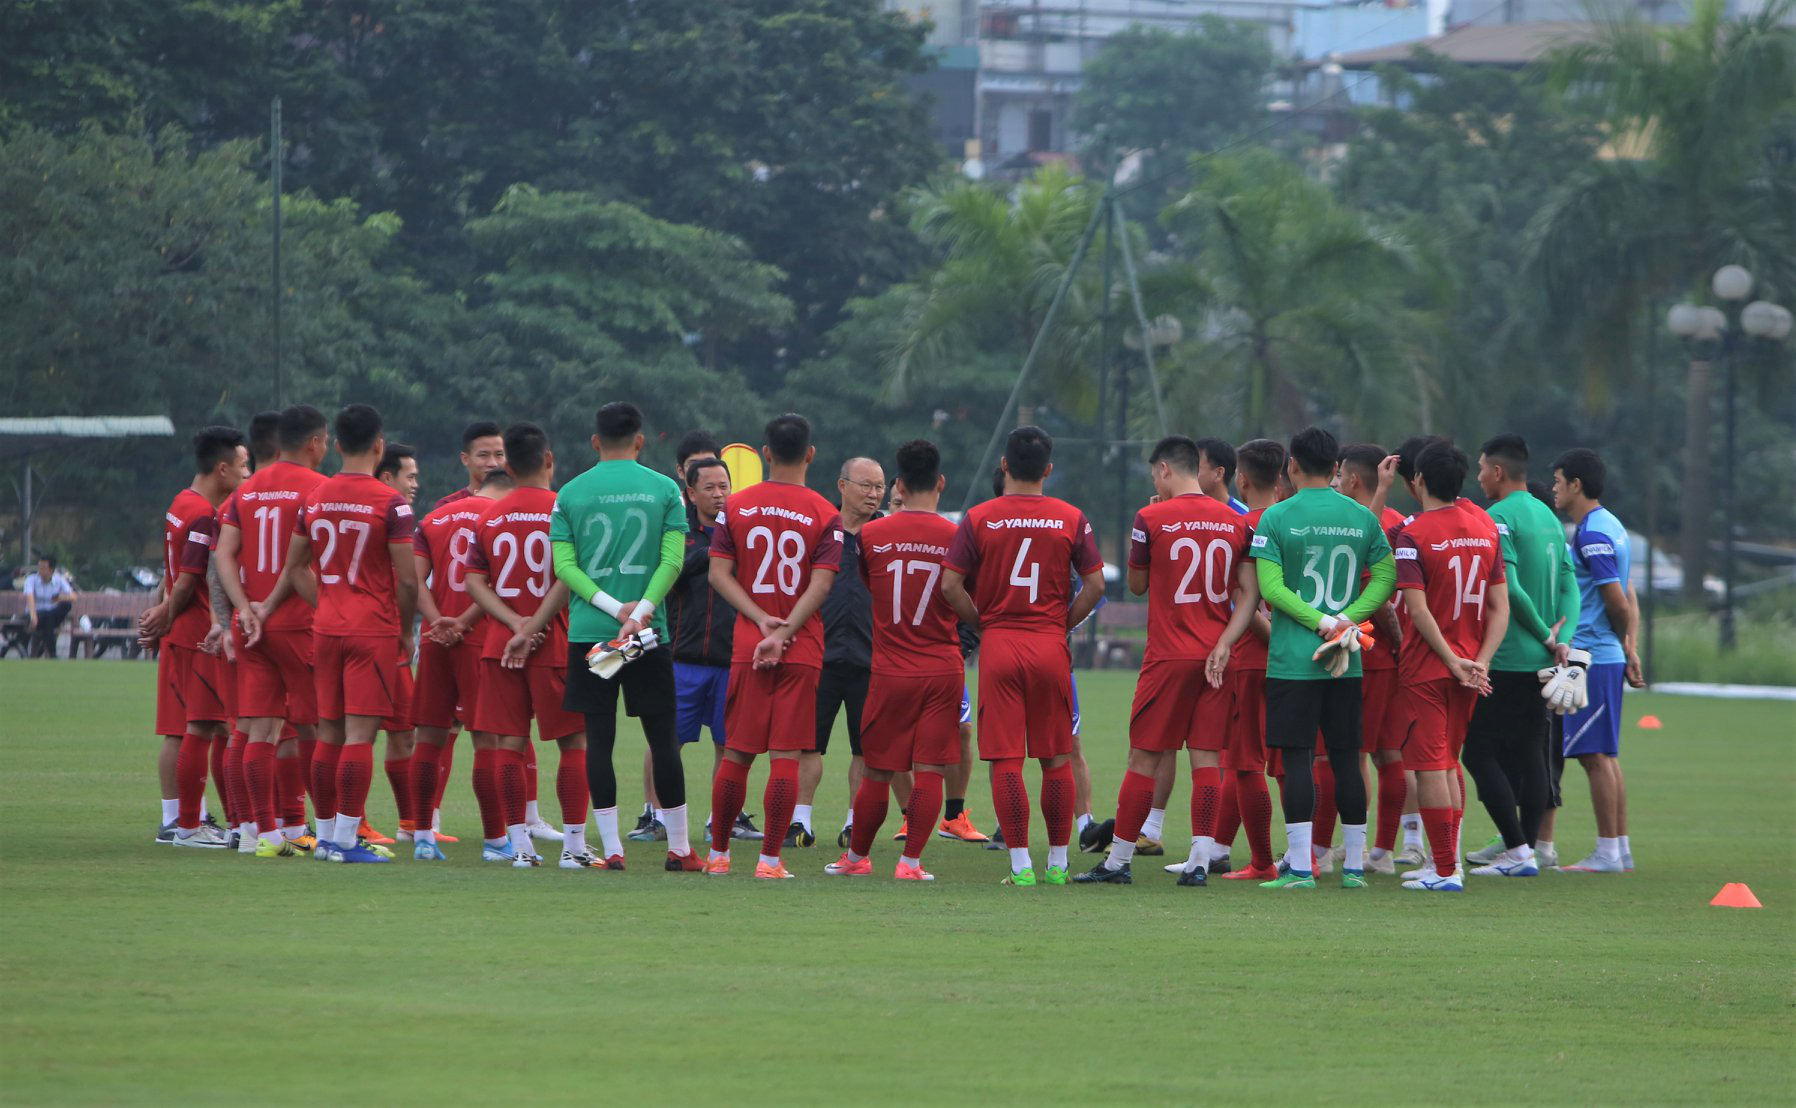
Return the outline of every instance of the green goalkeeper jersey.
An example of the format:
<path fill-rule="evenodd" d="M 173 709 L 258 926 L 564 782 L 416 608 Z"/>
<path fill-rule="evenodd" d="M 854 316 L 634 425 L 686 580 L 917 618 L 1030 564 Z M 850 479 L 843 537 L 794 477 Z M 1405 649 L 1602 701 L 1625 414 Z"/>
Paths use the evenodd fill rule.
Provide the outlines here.
<path fill-rule="evenodd" d="M 1511 619 L 1503 641 L 1492 660 L 1492 670 L 1532 672 L 1554 665 L 1553 655 L 1546 645 L 1553 626 L 1563 620 L 1555 641 L 1569 643 L 1579 621 L 1579 593 L 1564 527 L 1551 509 L 1525 490 L 1517 490 L 1490 506 L 1489 514 L 1497 526 L 1502 554 L 1506 563 Z"/>
<path fill-rule="evenodd" d="M 580 643 L 609 641 L 618 635 L 620 620 L 594 606 L 590 600 L 600 589 L 622 604 L 626 613 L 644 597 L 657 606 L 651 623 L 665 640 L 666 619 L 659 607 L 677 575 L 683 556 L 687 519 L 681 491 L 675 481 L 632 460 L 604 460 L 568 482 L 559 491 L 549 526 L 556 573 L 576 597 L 570 604 L 569 640 Z"/>
<path fill-rule="evenodd" d="M 1330 488 L 1307 488 L 1263 511 L 1250 546 L 1263 594 L 1272 610 L 1267 676 L 1271 679 L 1320 680 L 1331 676 L 1311 657 L 1322 642 L 1316 631 L 1323 615 L 1342 616 L 1357 622 L 1365 620 L 1392 595 L 1395 573 L 1391 549 L 1378 519 L 1365 507 Z M 1346 677 L 1357 678 L 1361 672 L 1358 653 L 1352 655 Z M 1372 576 L 1362 592 L 1362 574 Z"/>

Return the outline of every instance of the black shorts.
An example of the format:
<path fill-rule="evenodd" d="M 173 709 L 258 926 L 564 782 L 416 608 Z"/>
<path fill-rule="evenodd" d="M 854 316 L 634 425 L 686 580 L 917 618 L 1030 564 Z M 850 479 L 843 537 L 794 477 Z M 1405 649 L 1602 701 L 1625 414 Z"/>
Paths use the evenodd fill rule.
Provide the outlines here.
<path fill-rule="evenodd" d="M 1491 694 L 1478 698 L 1466 735 L 1467 750 L 1484 750 L 1505 762 L 1522 757 L 1546 757 L 1548 708 L 1540 695 L 1541 684 L 1534 672 L 1494 671 L 1490 672 Z"/>
<path fill-rule="evenodd" d="M 815 751 L 820 755 L 826 753 L 838 708 L 845 710 L 848 734 L 852 753 L 858 757 L 861 753 L 862 715 L 870 684 L 870 669 L 839 663 L 824 663 L 818 683 L 815 735 Z"/>
<path fill-rule="evenodd" d="M 1266 745 L 1270 748 L 1293 749 L 1313 749 L 1320 730 L 1324 747 L 1332 756 L 1337 752 L 1351 764 L 1356 764 L 1362 738 L 1362 687 L 1359 677 L 1315 680 L 1299 680 L 1268 677 L 1266 681 Z"/>
<path fill-rule="evenodd" d="M 566 710 L 586 714 L 615 714 L 618 694 L 622 689 L 626 713 L 633 718 L 663 714 L 672 715 L 676 712 L 676 689 L 671 649 L 653 649 L 623 666 L 615 678 L 607 680 L 591 672 L 584 659 L 594 643 L 569 642 L 569 667 L 563 706 Z"/>

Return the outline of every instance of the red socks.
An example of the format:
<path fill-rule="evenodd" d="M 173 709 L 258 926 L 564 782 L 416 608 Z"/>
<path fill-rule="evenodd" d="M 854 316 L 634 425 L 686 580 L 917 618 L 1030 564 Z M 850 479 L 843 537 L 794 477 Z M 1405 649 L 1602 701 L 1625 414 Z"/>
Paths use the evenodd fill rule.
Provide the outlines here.
<path fill-rule="evenodd" d="M 1075 790 L 1073 773 L 1070 762 L 1053 769 L 1044 769 L 1041 804 L 1050 846 L 1065 846 L 1070 843 L 1074 814 L 1073 810 Z"/>
<path fill-rule="evenodd" d="M 301 758 L 297 756 L 279 757 L 277 748 L 275 762 L 275 773 L 277 781 L 279 814 L 283 825 L 294 827 L 302 826 L 306 820 L 305 798 L 306 794 L 305 767 Z"/>
<path fill-rule="evenodd" d="M 1314 776 L 1315 802 L 1312 826 L 1312 847 L 1317 853 L 1331 848 L 1337 816 L 1336 801 L 1336 780 L 1331 761 L 1325 757 L 1313 760 Z"/>
<path fill-rule="evenodd" d="M 1214 837 L 1217 815 L 1222 790 L 1220 769 L 1216 767 L 1193 767 L 1192 772 L 1191 823 L 1193 837 Z"/>
<path fill-rule="evenodd" d="M 538 766 L 534 744 L 530 744 L 520 755 L 523 764 L 525 795 L 526 802 L 536 802 L 538 798 Z"/>
<path fill-rule="evenodd" d="M 992 788 L 995 813 L 1004 837 L 1006 846 L 1015 849 L 1025 849 L 1029 846 L 1030 800 L 1021 770 L 1022 759 L 1001 759 L 992 762 Z"/>
<path fill-rule="evenodd" d="M 1393 849 L 1400 829 L 1403 810 L 1407 798 L 1404 772 L 1401 761 L 1378 764 L 1378 812 L 1375 848 L 1389 852 Z"/>
<path fill-rule="evenodd" d="M 864 775 L 853 801 L 853 821 L 850 850 L 858 856 L 865 857 L 869 855 L 878 832 L 888 814 L 891 789 L 888 781 L 876 781 Z M 913 836 L 907 835 L 907 845 L 911 837 L 927 838 L 926 832 Z M 933 829 L 932 822 L 923 826 Z"/>
<path fill-rule="evenodd" d="M 210 748 L 208 752 L 211 779 L 215 783 L 223 808 L 223 814 L 227 823 L 234 827 L 235 824 L 229 780 L 226 771 L 228 744 L 228 736 L 219 736 L 210 740 Z"/>
<path fill-rule="evenodd" d="M 561 751 L 557 774 L 556 788 L 564 824 L 568 826 L 584 826 L 589 818 L 589 789 L 587 777 L 587 751 L 583 749 Z"/>
<path fill-rule="evenodd" d="M 447 785 L 450 779 L 453 760 L 453 752 L 457 735 L 451 732 L 441 749 L 438 762 L 439 776 L 435 794 L 430 808 L 431 818 L 434 822 L 436 812 L 440 810 Z"/>
<path fill-rule="evenodd" d="M 1152 804 L 1155 783 L 1152 777 L 1128 770 L 1125 774 L 1119 790 L 1114 828 L 1114 834 L 1118 841 L 1132 843 L 1138 839 L 1143 824 Z"/>
<path fill-rule="evenodd" d="M 945 781 L 941 774 L 932 772 L 913 772 L 911 797 L 906 812 L 907 827 L 923 829 L 918 832 L 908 834 L 902 852 L 904 856 L 919 860 L 941 813 Z M 856 822 L 858 827 L 859 817 L 857 813 Z"/>
<path fill-rule="evenodd" d="M 432 830 L 435 801 L 440 775 L 439 765 L 442 749 L 429 743 L 416 742 L 410 765 L 408 787 L 410 794 L 415 832 Z"/>
<path fill-rule="evenodd" d="M 795 808 L 798 789 L 798 759 L 794 757 L 770 757 L 769 762 L 769 778 L 764 794 L 764 810 L 767 830 L 759 853 L 779 859 L 785 830 L 789 826 Z M 725 824 L 723 829 L 727 833 L 731 825 Z"/>
<path fill-rule="evenodd" d="M 267 742 L 246 743 L 241 759 L 244 787 L 243 805 L 248 816 L 255 821 L 259 835 L 276 831 L 276 750 L 274 744 Z"/>
<path fill-rule="evenodd" d="M 1220 803 L 1213 831 L 1213 837 L 1218 846 L 1224 848 L 1231 847 L 1241 825 L 1241 815 L 1237 797 L 1236 773 L 1232 771 L 1219 771 L 1221 776 Z"/>
<path fill-rule="evenodd" d="M 346 744 L 339 749 L 336 770 L 336 803 L 339 816 L 363 817 L 366 801 L 371 786 L 373 770 L 373 748 L 371 743 Z"/>
<path fill-rule="evenodd" d="M 387 758 L 383 760 L 383 768 L 395 800 L 396 808 L 402 829 L 413 822 L 412 812 L 414 807 L 410 782 L 411 757 L 402 758 Z"/>
<path fill-rule="evenodd" d="M 527 770 L 528 763 L 524 752 L 502 748 L 497 751 L 496 776 L 502 821 L 506 828 L 525 823 L 528 803 Z"/>
<path fill-rule="evenodd" d="M 728 853 L 732 830 L 737 817 L 741 812 L 746 801 L 749 766 L 724 758 L 718 765 L 713 782 L 711 825 L 711 848 L 715 853 Z"/>
<path fill-rule="evenodd" d="M 1456 837 L 1454 832 L 1455 812 L 1452 808 L 1421 808 L 1420 812 L 1437 873 L 1444 877 L 1453 875 L 1456 871 Z"/>
<path fill-rule="evenodd" d="M 1272 865 L 1271 836 L 1271 801 L 1265 775 L 1254 771 L 1236 771 L 1235 776 L 1235 792 L 1243 826 L 1251 851 L 1251 864 L 1256 867 L 1266 867 Z"/>
<path fill-rule="evenodd" d="M 504 838 L 506 833 L 498 792 L 498 753 L 496 749 L 476 747 L 472 775 L 472 785 L 481 817 L 484 838 L 490 841 Z"/>
<path fill-rule="evenodd" d="M 227 820 L 231 828 L 254 820 L 253 808 L 244 774 L 244 759 L 248 738 L 244 732 L 233 729 L 225 748 L 223 764 L 224 774 L 220 781 L 225 800 Z M 214 739 L 214 754 L 217 743 Z"/>
<path fill-rule="evenodd" d="M 196 830 L 200 825 L 200 810 L 205 791 L 211 743 L 207 737 L 189 734 L 182 737 L 177 759 L 178 827 L 187 830 Z"/>

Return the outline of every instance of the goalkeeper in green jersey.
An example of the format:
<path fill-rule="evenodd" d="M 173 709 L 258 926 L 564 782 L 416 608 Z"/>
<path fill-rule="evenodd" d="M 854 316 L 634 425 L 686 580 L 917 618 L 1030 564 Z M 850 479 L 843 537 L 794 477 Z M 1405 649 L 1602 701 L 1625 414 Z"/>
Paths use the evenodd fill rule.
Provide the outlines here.
<path fill-rule="evenodd" d="M 599 409 L 593 444 L 600 462 L 560 488 L 549 529 L 555 575 L 570 588 L 569 663 L 565 708 L 585 715 L 588 746 L 588 782 L 608 868 L 623 868 L 613 756 L 617 699 L 621 689 L 627 715 L 640 720 L 652 758 L 654 783 L 668 837 L 667 869 L 695 873 L 703 867 L 689 847 L 684 778 L 677 739 L 674 673 L 665 617 L 659 610 L 681 567 L 688 522 L 678 484 L 638 461 L 644 441 L 642 412 L 633 404 L 612 401 Z M 622 647 L 623 666 L 589 664 L 588 655 L 603 657 L 612 643 Z"/>

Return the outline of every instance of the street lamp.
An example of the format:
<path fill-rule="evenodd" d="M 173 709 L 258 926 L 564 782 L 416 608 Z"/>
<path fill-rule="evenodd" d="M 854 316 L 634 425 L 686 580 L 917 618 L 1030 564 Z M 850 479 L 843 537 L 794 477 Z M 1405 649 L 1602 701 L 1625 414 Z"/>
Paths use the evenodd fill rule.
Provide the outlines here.
<path fill-rule="evenodd" d="M 1730 327 L 1729 313 L 1719 308 L 1681 303 L 1670 309 L 1667 316 L 1668 329 L 1688 342 L 1719 343 L 1726 374 L 1725 447 L 1727 461 L 1723 493 L 1724 533 L 1724 601 L 1718 641 L 1722 652 L 1732 651 L 1736 644 L 1734 592 L 1735 570 L 1735 482 L 1737 423 L 1737 389 L 1736 354 L 1740 335 L 1780 343 L 1791 332 L 1791 312 L 1779 305 L 1758 299 L 1738 309 L 1738 328 Z M 1710 283 L 1714 296 L 1732 309 L 1750 296 L 1755 282 L 1752 273 L 1740 265 L 1728 264 L 1717 270 Z M 1706 423 L 1708 412 L 1696 408 L 1693 396 L 1690 416 Z M 1701 564 L 1686 557 L 1684 569 L 1687 575 Z M 1686 464 L 1700 464 L 1693 457 Z M 1687 538 L 1686 550 L 1694 539 Z"/>

